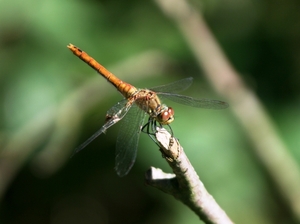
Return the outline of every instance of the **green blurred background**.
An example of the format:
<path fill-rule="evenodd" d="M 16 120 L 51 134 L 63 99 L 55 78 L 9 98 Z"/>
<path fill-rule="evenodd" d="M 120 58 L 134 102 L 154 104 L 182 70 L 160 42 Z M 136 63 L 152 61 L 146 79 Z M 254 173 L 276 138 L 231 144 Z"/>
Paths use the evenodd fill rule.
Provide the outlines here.
<path fill-rule="evenodd" d="M 190 96 L 223 99 L 211 89 L 185 41 L 175 25 L 166 17 L 153 1 L 81 1 L 77 0 L 53 1 L 20 0 L 8 1 L 0 0 L 0 107 L 1 119 L 0 140 L 1 152 L 0 165 L 2 182 L 0 188 L 1 200 L 0 223 L 160 223 L 199 223 L 198 217 L 191 211 L 174 198 L 144 184 L 144 172 L 151 166 L 159 167 L 166 171 L 170 171 L 154 143 L 145 135 L 141 136 L 137 160 L 131 172 L 125 178 L 119 178 L 114 171 L 114 149 L 119 125 L 110 129 L 107 134 L 99 137 L 84 150 L 71 159 L 68 159 L 74 148 L 88 138 L 103 124 L 106 111 L 122 97 L 100 76 L 70 53 L 65 45 L 72 43 L 87 52 L 118 76 L 139 87 L 149 87 L 167 83 L 190 76 L 195 77 L 195 84 L 185 93 Z M 202 11 L 208 24 L 231 62 L 242 75 L 245 81 L 256 93 L 266 107 L 294 158 L 300 162 L 299 140 L 300 126 L 300 16 L 299 12 L 300 2 L 296 0 L 279 1 L 263 0 L 205 0 L 207 1 L 191 1 L 195 8 Z M 172 103 L 176 113 L 176 120 L 172 126 L 175 136 L 179 139 L 191 161 L 208 190 L 236 223 L 296 223 L 279 193 L 251 150 L 252 146 L 230 110 L 214 111 L 195 109 Z"/>

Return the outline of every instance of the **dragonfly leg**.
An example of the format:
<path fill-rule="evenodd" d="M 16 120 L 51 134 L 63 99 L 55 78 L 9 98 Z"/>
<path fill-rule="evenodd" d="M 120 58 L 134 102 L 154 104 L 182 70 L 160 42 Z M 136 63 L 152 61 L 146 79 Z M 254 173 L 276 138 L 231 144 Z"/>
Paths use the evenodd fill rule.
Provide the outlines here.
<path fill-rule="evenodd" d="M 148 134 L 148 135 L 152 140 L 152 141 L 156 143 L 156 145 L 160 147 L 160 146 L 155 137 L 155 135 L 157 124 L 156 120 L 155 120 L 150 117 L 149 117 L 148 121 L 141 129 L 142 132 Z"/>
<path fill-rule="evenodd" d="M 141 128 L 141 132 L 145 133 L 149 135 L 155 135 L 156 131 L 157 131 L 156 128 L 158 127 L 162 128 L 163 126 L 163 125 L 159 123 L 154 119 L 150 117 L 149 116 L 148 122 Z M 167 125 L 169 130 L 172 137 L 174 136 L 173 131 L 170 125 L 168 123 Z"/>
<path fill-rule="evenodd" d="M 141 129 L 142 132 L 148 134 L 148 135 L 152 140 L 158 146 L 160 151 L 161 151 L 162 155 L 162 157 L 168 159 L 171 163 L 173 160 L 173 159 L 169 157 L 165 153 L 161 146 L 157 140 L 155 136 L 156 136 L 157 129 L 158 127 L 161 128 L 164 126 L 158 122 L 154 119 L 150 117 L 149 117 L 148 121 Z M 168 124 L 167 124 L 169 131 L 172 137 L 173 137 L 173 131 L 170 125 Z M 171 141 L 170 144 L 172 144 Z"/>
<path fill-rule="evenodd" d="M 141 129 L 142 132 L 147 134 L 150 135 L 155 135 L 157 125 L 153 123 L 157 122 L 152 118 L 150 116 L 147 122 Z"/>
<path fill-rule="evenodd" d="M 167 125 L 168 127 L 172 138 L 173 137 L 174 137 L 173 131 L 170 125 L 168 123 Z"/>
<path fill-rule="evenodd" d="M 146 124 L 142 126 L 141 131 L 141 132 L 149 134 L 148 131 L 149 127 L 148 127 L 150 122 L 150 118 L 149 118 Z M 145 129 L 146 129 L 146 130 L 145 131 Z"/>

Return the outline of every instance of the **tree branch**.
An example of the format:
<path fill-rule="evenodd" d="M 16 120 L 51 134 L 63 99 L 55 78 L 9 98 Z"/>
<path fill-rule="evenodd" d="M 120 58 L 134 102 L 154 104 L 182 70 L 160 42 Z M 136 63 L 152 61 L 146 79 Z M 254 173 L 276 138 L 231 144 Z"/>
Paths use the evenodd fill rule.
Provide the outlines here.
<path fill-rule="evenodd" d="M 253 150 L 271 177 L 292 211 L 296 217 L 300 220 L 300 173 L 298 165 L 290 154 L 288 149 L 278 135 L 276 128 L 259 100 L 254 93 L 245 86 L 239 75 L 231 65 L 222 51 L 202 17 L 201 12 L 196 11 L 184 0 L 154 0 L 165 14 L 170 17 L 179 28 L 204 71 L 207 78 L 218 92 L 227 99 L 233 112 L 253 144 Z"/>
<path fill-rule="evenodd" d="M 162 152 L 170 166 L 173 170 L 174 174 L 167 174 L 160 170 L 152 167 L 146 173 L 146 183 L 151 186 L 155 187 L 166 193 L 173 195 L 177 199 L 181 201 L 185 204 L 198 215 L 200 219 L 206 223 L 217 224 L 230 224 L 234 223 L 230 219 L 210 194 L 209 194 L 192 166 L 178 140 L 170 135 L 164 128 L 158 128 L 156 134 L 156 138 L 161 147 Z"/>

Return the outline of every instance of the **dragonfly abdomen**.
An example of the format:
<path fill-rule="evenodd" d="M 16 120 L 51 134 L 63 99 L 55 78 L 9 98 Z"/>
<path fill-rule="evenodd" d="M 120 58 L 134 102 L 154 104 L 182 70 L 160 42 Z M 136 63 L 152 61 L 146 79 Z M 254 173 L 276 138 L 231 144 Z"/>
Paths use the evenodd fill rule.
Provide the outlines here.
<path fill-rule="evenodd" d="M 115 86 L 122 95 L 126 98 L 128 98 L 134 94 L 137 90 L 135 87 L 121 80 L 114 75 L 104 67 L 100 64 L 93 58 L 79 48 L 73 45 L 74 44 L 69 44 L 67 47 L 78 57 L 99 73 L 101 75 L 108 80 L 111 84 Z"/>

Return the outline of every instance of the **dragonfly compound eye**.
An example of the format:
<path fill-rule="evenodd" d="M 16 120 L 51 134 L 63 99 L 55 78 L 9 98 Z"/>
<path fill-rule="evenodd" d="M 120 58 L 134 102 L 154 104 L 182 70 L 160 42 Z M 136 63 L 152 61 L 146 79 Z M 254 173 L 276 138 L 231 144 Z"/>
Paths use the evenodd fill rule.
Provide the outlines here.
<path fill-rule="evenodd" d="M 173 108 L 169 107 L 161 113 L 159 117 L 159 122 L 164 125 L 170 124 L 174 119 L 174 112 Z"/>

